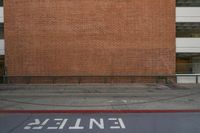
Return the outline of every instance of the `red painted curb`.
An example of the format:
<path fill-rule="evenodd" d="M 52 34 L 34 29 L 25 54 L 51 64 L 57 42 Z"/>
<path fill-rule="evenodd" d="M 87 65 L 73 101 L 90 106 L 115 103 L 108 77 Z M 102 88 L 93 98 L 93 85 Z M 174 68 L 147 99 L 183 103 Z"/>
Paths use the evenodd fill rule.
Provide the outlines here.
<path fill-rule="evenodd" d="M 197 110 L 0 110 L 0 113 L 190 113 L 199 112 L 200 114 L 200 109 L 195 109 Z"/>

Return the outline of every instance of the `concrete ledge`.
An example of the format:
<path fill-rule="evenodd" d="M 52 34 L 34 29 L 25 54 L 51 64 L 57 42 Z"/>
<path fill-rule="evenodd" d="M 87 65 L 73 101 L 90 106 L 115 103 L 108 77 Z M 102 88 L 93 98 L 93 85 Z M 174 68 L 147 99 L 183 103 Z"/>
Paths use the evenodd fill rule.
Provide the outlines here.
<path fill-rule="evenodd" d="M 200 74 L 177 74 L 177 83 L 190 83 L 195 84 L 196 83 L 200 83 Z"/>
<path fill-rule="evenodd" d="M 7 83 L 12 84 L 12 83 L 17 84 L 55 84 L 72 83 L 78 83 L 76 84 L 83 83 L 174 83 L 176 78 L 174 77 L 176 76 L 171 76 L 167 75 L 169 76 L 8 76 L 6 79 Z"/>

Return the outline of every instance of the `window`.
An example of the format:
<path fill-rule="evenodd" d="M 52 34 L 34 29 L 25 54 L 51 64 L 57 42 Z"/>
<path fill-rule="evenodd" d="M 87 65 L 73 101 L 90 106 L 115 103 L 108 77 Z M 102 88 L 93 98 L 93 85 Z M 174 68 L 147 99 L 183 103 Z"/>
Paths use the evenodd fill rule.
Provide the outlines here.
<path fill-rule="evenodd" d="M 4 23 L 0 23 L 0 39 L 4 39 Z"/>
<path fill-rule="evenodd" d="M 176 0 L 176 6 L 179 7 L 200 7 L 200 0 Z"/>
<path fill-rule="evenodd" d="M 180 22 L 176 23 L 176 36 L 179 37 L 198 37 L 199 39 L 200 35 L 200 22 Z"/>
<path fill-rule="evenodd" d="M 0 0 L 0 6 L 3 6 L 3 0 Z"/>
<path fill-rule="evenodd" d="M 183 53 L 181 54 L 177 54 L 176 61 L 176 73 L 179 74 L 193 74 L 200 73 L 200 54 L 199 54 Z"/>

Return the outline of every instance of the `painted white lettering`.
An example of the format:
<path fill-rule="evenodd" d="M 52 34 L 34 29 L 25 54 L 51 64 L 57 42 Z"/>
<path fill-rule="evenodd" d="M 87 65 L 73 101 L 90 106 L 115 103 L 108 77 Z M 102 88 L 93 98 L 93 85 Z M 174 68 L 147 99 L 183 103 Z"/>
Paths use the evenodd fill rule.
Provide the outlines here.
<path fill-rule="evenodd" d="M 59 121 L 55 123 L 57 124 L 55 125 L 61 125 L 58 127 L 49 127 L 46 129 L 63 129 L 65 124 L 66 124 L 66 123 L 68 119 L 56 118 L 55 117 L 54 121 Z"/>
<path fill-rule="evenodd" d="M 45 129 L 52 130 L 61 130 L 65 128 L 66 125 L 68 129 L 71 130 L 75 129 L 79 130 L 82 130 L 86 128 L 80 123 L 84 123 L 82 122 L 89 124 L 87 127 L 89 129 L 97 129 L 95 128 L 101 129 L 105 129 L 105 127 L 112 129 L 126 129 L 125 123 L 123 122 L 122 118 L 89 118 L 89 121 L 82 121 L 82 119 L 80 118 L 78 118 L 74 121 L 71 120 L 67 118 L 59 118 L 51 119 L 51 123 L 49 118 L 47 118 L 42 120 L 38 119 L 33 119 L 33 122 L 27 124 L 24 128 L 26 130 L 39 130 L 44 129 L 44 125 L 45 127 Z M 75 122 L 69 126 L 65 124 L 69 121 L 71 122 Z M 105 126 L 106 123 L 104 123 L 105 121 L 106 119 L 106 122 L 110 122 L 108 123 L 110 124 Z M 49 123 L 49 125 L 46 124 Z"/>
<path fill-rule="evenodd" d="M 59 129 L 63 129 L 68 119 L 64 119 L 59 128 Z"/>
<path fill-rule="evenodd" d="M 104 129 L 104 122 L 102 118 L 101 117 L 100 122 L 96 121 L 96 119 L 92 118 L 91 117 L 89 125 L 89 129 L 93 129 L 93 125 L 95 124 L 97 126 L 101 129 Z"/>
<path fill-rule="evenodd" d="M 50 120 L 48 119 L 47 119 L 43 122 L 41 123 L 39 119 L 34 119 L 34 122 L 30 123 L 26 126 L 23 128 L 27 130 L 29 129 L 38 130 L 42 129 L 45 124 Z"/>
<path fill-rule="evenodd" d="M 125 129 L 126 128 L 124 123 L 122 119 L 123 118 L 117 118 L 119 119 L 115 118 L 109 118 L 108 120 L 112 121 L 116 121 L 114 122 L 114 126 L 110 126 L 111 129 L 121 129 L 119 128 Z"/>
<path fill-rule="evenodd" d="M 84 127 L 82 126 L 80 126 L 81 120 L 81 118 L 78 118 L 75 124 L 75 126 L 70 126 L 69 129 L 84 129 Z"/>
<path fill-rule="evenodd" d="M 121 128 L 125 129 L 126 128 L 124 123 L 122 119 L 123 118 L 118 118 Z"/>

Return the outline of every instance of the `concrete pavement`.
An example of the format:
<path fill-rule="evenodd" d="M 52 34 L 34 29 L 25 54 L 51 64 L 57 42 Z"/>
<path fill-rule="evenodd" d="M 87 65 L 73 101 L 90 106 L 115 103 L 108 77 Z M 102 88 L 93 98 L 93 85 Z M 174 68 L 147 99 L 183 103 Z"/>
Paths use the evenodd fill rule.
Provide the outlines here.
<path fill-rule="evenodd" d="M 75 84 L 77 85 L 0 85 L 0 109 L 3 110 L 143 110 L 148 109 L 148 110 L 185 109 L 200 109 L 200 85 L 173 85 L 151 84 L 79 84 L 81 85 Z"/>

